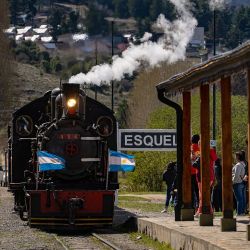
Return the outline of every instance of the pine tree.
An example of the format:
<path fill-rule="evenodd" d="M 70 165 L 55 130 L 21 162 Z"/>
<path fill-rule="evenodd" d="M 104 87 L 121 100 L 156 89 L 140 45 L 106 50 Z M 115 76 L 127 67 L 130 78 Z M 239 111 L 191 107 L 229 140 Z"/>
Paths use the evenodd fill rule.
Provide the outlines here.
<path fill-rule="evenodd" d="M 152 21 L 156 20 L 156 19 L 161 12 L 162 14 L 163 6 L 162 0 L 153 0 L 150 6 L 150 18 Z"/>
<path fill-rule="evenodd" d="M 105 17 L 104 12 L 101 11 L 97 9 L 96 8 L 93 4 L 90 4 L 89 7 L 86 18 L 86 25 L 87 31 L 89 35 L 94 35 L 102 33 L 103 34 L 107 32 L 108 30 L 108 22 L 104 19 Z"/>
<path fill-rule="evenodd" d="M 129 15 L 128 11 L 127 0 L 113 0 L 115 11 L 115 16 L 121 18 L 127 18 Z"/>
<path fill-rule="evenodd" d="M 18 5 L 19 5 L 17 0 L 10 0 L 9 7 L 10 5 L 10 11 L 11 23 L 14 25 L 16 25 L 17 21 Z"/>
<path fill-rule="evenodd" d="M 79 14 L 73 11 L 71 13 L 70 11 L 69 18 L 69 23 L 68 21 L 69 30 L 72 32 L 77 32 L 77 26 L 79 18 Z"/>

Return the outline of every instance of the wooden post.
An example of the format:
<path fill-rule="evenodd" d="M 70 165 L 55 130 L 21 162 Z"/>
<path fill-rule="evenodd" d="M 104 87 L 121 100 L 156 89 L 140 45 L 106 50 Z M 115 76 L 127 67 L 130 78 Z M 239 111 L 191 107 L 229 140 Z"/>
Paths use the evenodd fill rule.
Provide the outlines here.
<path fill-rule="evenodd" d="M 213 216 L 210 212 L 211 201 L 210 196 L 210 139 L 210 123 L 209 94 L 209 85 L 207 84 L 200 87 L 200 100 L 201 98 L 200 107 L 200 121 L 201 143 L 200 147 L 201 151 L 201 208 L 201 212 L 199 219 L 199 224 L 202 226 L 213 226 Z"/>
<path fill-rule="evenodd" d="M 250 67 L 248 70 L 248 163 L 250 163 Z M 249 195 L 249 202 L 250 200 L 250 192 L 248 193 Z M 250 181 L 248 181 L 249 186 L 250 188 Z"/>
<path fill-rule="evenodd" d="M 248 74 L 248 147 L 247 151 L 248 153 L 248 163 L 250 163 L 250 69 L 249 67 L 247 72 Z M 247 240 L 250 241 L 250 222 L 247 226 Z M 250 178 L 248 181 L 249 188 L 250 188 Z M 250 200 L 250 192 L 248 192 L 249 196 L 249 202 Z M 248 179 L 249 177 L 249 172 L 248 174 Z M 250 189 L 247 189 L 249 190 L 250 190 Z"/>
<path fill-rule="evenodd" d="M 231 111 L 231 77 L 221 78 L 221 117 L 222 139 L 222 199 L 223 213 L 223 217 L 221 221 L 221 231 L 236 231 L 236 222 L 233 218 L 233 204 L 232 181 L 232 134 Z"/>
<path fill-rule="evenodd" d="M 183 178 L 182 187 L 183 193 L 182 191 L 183 197 L 183 207 L 181 211 L 181 220 L 184 221 L 190 221 L 194 220 L 194 211 L 192 207 L 191 181 L 191 162 L 190 158 L 191 152 L 190 144 L 191 136 L 191 93 L 189 92 L 183 92 Z"/>

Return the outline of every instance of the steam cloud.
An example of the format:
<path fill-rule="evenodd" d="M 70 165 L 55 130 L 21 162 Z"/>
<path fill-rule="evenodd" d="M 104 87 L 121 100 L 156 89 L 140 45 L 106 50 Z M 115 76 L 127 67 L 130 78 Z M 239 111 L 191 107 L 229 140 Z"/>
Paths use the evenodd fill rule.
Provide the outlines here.
<path fill-rule="evenodd" d="M 126 75 L 132 75 L 134 71 L 138 69 L 145 61 L 150 67 L 158 65 L 161 62 L 165 61 L 169 63 L 173 63 L 181 59 L 185 59 L 186 47 L 193 36 L 194 30 L 197 25 L 197 21 L 193 16 L 190 10 L 192 6 L 188 0 L 169 0 L 173 5 L 174 3 L 179 18 L 171 22 L 165 18 L 165 16 L 161 14 L 156 21 L 156 26 L 164 31 L 164 35 L 157 43 L 147 40 L 150 35 L 147 32 L 144 36 L 145 42 L 137 46 L 132 44 L 122 53 L 121 57 L 115 55 L 112 60 L 112 64 L 105 64 L 94 66 L 87 74 L 81 73 L 70 78 L 69 83 L 78 83 L 83 84 L 83 83 L 100 85 L 103 84 L 108 84 L 113 80 L 121 80 Z"/>
<path fill-rule="evenodd" d="M 141 42 L 145 42 L 149 40 L 152 36 L 152 34 L 148 32 L 145 32 L 144 36 L 140 39 Z"/>
<path fill-rule="evenodd" d="M 232 1 L 230 0 L 210 0 L 209 3 L 210 9 L 215 10 L 221 10 L 225 8 L 227 4 L 228 4 Z"/>

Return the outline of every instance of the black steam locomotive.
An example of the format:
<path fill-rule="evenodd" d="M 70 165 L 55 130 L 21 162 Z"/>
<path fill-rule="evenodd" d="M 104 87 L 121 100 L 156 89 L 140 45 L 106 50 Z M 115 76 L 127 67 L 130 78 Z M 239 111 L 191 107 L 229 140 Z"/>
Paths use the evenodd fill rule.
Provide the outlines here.
<path fill-rule="evenodd" d="M 116 120 L 111 110 L 102 104 L 87 96 L 78 84 L 67 84 L 48 92 L 44 96 L 29 103 L 18 110 L 13 114 L 12 125 L 9 129 L 9 151 L 8 156 L 9 190 L 13 192 L 15 200 L 15 210 L 19 212 L 21 219 L 27 219 L 30 226 L 61 227 L 79 228 L 89 226 L 104 226 L 112 224 L 114 207 L 114 191 L 118 188 L 117 173 L 108 172 L 108 149 L 116 150 Z M 47 152 L 65 159 L 65 166 L 62 170 L 40 171 L 37 156 L 38 152 Z"/>

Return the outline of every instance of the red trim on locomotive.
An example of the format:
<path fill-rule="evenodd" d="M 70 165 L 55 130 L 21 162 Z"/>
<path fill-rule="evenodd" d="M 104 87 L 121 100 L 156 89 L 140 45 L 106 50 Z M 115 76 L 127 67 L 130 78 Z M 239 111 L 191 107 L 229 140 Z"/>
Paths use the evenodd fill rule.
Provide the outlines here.
<path fill-rule="evenodd" d="M 48 213 L 52 212 L 59 211 L 61 210 L 60 206 L 61 206 L 72 198 L 79 198 L 83 200 L 84 201 L 83 208 L 79 209 L 78 213 L 84 214 L 89 213 L 101 213 L 103 209 L 103 195 L 112 195 L 115 193 L 112 191 L 74 191 L 76 190 L 68 191 L 61 191 L 63 190 L 58 191 L 58 190 L 53 192 L 55 193 L 50 192 L 50 196 L 51 206 L 49 207 L 46 206 L 47 199 L 47 192 L 45 191 L 37 191 L 33 190 L 35 191 L 30 191 L 31 195 L 36 193 L 41 195 L 40 198 L 41 203 L 40 210 L 41 208 L 41 213 Z M 55 195 L 57 199 L 57 201 L 56 201 L 53 196 Z"/>
<path fill-rule="evenodd" d="M 72 227 L 72 223 L 70 223 L 70 213 L 68 207 L 71 199 L 78 199 L 83 201 L 82 207 L 74 209 L 74 221 L 73 226 L 90 226 L 91 224 L 95 225 L 99 224 L 104 225 L 112 224 L 114 208 L 114 191 L 107 190 L 95 190 L 91 191 L 73 190 L 66 190 L 68 191 L 60 190 L 51 191 L 41 190 L 28 190 L 29 198 L 29 213 L 28 217 L 30 225 L 44 225 L 44 222 L 48 227 L 50 224 L 57 225 L 62 225 L 63 222 Z"/>
<path fill-rule="evenodd" d="M 65 140 L 79 140 L 81 138 L 80 134 L 66 133 L 62 134 L 64 133 L 60 134 L 57 135 L 58 139 Z"/>

